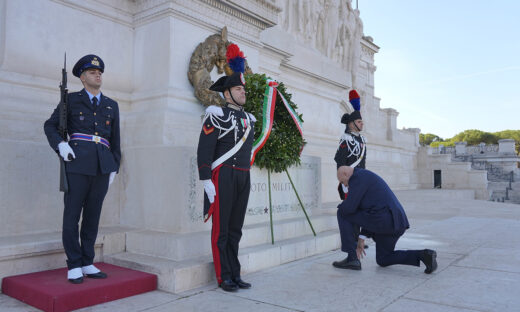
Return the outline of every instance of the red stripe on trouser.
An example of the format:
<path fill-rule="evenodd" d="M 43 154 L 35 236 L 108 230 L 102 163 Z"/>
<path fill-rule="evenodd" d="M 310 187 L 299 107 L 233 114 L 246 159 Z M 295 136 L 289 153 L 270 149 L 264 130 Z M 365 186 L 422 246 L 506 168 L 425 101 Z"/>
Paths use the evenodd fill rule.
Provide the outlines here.
<path fill-rule="evenodd" d="M 209 212 L 212 216 L 212 231 L 211 244 L 214 263 L 215 270 L 217 281 L 220 284 L 222 281 L 221 277 L 221 273 L 220 252 L 217 243 L 220 233 L 220 215 L 219 192 L 219 176 L 220 170 L 222 165 L 220 165 L 212 171 L 212 181 L 215 187 L 216 194 L 213 202 L 210 207 Z"/>

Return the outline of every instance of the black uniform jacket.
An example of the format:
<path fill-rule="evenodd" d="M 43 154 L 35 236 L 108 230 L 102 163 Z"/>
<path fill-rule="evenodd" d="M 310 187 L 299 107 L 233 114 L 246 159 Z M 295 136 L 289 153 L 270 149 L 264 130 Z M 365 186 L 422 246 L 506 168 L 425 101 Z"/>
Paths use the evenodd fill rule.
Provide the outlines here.
<path fill-rule="evenodd" d="M 197 159 L 199 171 L 199 176 L 201 180 L 211 179 L 211 167 L 212 163 L 231 149 L 242 139 L 247 128 L 250 127 L 250 131 L 245 141 L 238 152 L 225 161 L 222 165 L 241 170 L 250 170 L 251 152 L 254 140 L 254 121 L 256 121 L 252 115 L 243 111 L 235 110 L 231 108 L 225 107 L 220 108 L 215 106 L 210 106 L 206 111 L 205 119 L 201 130 L 197 152 Z M 250 118 L 248 123 L 246 113 Z"/>
<path fill-rule="evenodd" d="M 365 169 L 366 147 L 363 152 L 363 147 L 366 143 L 362 135 L 355 135 L 347 131 L 345 132 L 341 139 L 340 138 L 340 143 L 334 158 L 336 162 L 338 168 L 342 166 L 349 166 L 353 164 L 361 157 L 362 157 L 361 161 L 357 164 L 356 168 L 360 168 Z M 338 192 L 341 200 L 345 199 L 345 194 L 340 184 L 338 184 Z"/>
<path fill-rule="evenodd" d="M 334 159 L 335 159 L 338 168 L 342 166 L 349 166 L 357 161 L 361 156 L 363 160 L 355 167 L 365 169 L 366 147 L 362 155 L 363 147 L 365 143 L 361 135 L 355 135 L 348 132 L 345 132 L 340 141 L 340 144 L 337 151 Z"/>
<path fill-rule="evenodd" d="M 68 115 L 67 126 L 68 134 L 79 133 L 90 135 L 96 135 L 108 140 L 110 144 L 110 149 L 103 144 L 88 141 L 72 140 L 68 143 L 73 150 L 76 157 L 73 161 L 65 162 L 67 172 L 94 176 L 100 172 L 104 174 L 118 171 L 121 159 L 120 138 L 120 127 L 119 110 L 117 102 L 101 94 L 99 105 L 95 106 L 92 104 L 86 91 L 84 89 L 80 91 L 68 94 Z M 59 104 L 50 117 L 44 124 L 44 130 L 50 146 L 58 153 L 58 144 L 63 140 L 60 136 L 58 131 L 59 123 Z"/>

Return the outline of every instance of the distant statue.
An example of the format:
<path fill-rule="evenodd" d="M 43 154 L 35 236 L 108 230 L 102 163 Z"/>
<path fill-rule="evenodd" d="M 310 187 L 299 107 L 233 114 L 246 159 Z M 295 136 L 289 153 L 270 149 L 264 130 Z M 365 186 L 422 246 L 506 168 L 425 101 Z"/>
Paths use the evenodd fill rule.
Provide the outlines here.
<path fill-rule="evenodd" d="M 352 78 L 352 84 L 353 88 L 359 88 L 357 78 L 357 74 L 361 57 L 361 41 L 363 34 L 363 25 L 361 20 L 359 16 L 359 10 L 348 11 L 351 15 L 348 20 L 349 22 L 349 28 L 352 33 L 350 40 L 351 46 L 348 52 L 348 65 L 347 69 L 351 72 Z"/>
<path fill-rule="evenodd" d="M 485 145 L 487 145 L 483 142 L 482 141 L 479 145 L 480 153 L 483 154 L 484 154 L 485 150 Z"/>
<path fill-rule="evenodd" d="M 339 21 L 339 4 L 338 0 L 326 0 L 324 9 L 325 13 L 325 17 L 324 34 L 326 35 L 325 46 L 325 55 L 332 59 L 336 45 Z"/>

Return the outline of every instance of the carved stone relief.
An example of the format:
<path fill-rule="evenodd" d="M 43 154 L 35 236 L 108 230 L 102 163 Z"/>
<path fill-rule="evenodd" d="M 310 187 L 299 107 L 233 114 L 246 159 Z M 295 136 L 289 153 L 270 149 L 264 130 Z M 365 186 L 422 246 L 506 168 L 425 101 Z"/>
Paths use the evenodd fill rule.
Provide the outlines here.
<path fill-rule="evenodd" d="M 352 80 L 355 88 L 356 75 L 361 55 L 361 39 L 363 35 L 363 25 L 359 15 L 359 11 L 352 8 L 351 0 L 286 0 L 282 3 L 283 9 L 280 15 L 280 26 L 286 31 L 297 38 L 297 40 L 312 48 L 316 49 L 322 54 L 334 61 L 339 63 L 344 69 L 352 73 Z"/>

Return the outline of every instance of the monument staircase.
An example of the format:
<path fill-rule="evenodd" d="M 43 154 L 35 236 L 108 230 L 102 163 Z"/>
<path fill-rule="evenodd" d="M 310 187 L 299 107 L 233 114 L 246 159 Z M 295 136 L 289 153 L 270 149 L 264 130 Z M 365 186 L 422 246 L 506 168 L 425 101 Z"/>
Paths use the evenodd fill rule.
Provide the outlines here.
<path fill-rule="evenodd" d="M 507 171 L 502 168 L 497 166 L 493 166 L 492 164 L 486 163 L 485 168 L 487 171 L 488 185 L 488 189 L 490 192 L 490 196 L 489 200 L 494 201 L 516 203 L 520 203 L 520 184 L 518 175 L 515 175 L 515 171 Z M 472 168 L 476 165 L 472 164 Z"/>
<path fill-rule="evenodd" d="M 483 143 L 477 146 L 466 146 L 466 142 L 457 142 L 455 147 L 448 150 L 441 149 L 441 151 L 452 155 L 452 160 L 458 162 L 471 162 L 471 169 L 480 170 L 486 170 L 488 183 L 487 188 L 489 192 L 489 200 L 493 201 L 517 203 L 520 204 L 520 172 L 517 166 L 520 159 L 515 150 L 515 141 L 510 138 L 505 140 L 499 140 L 499 145 L 487 145 Z"/>
<path fill-rule="evenodd" d="M 214 282 L 216 285 L 210 241 L 210 231 L 205 231 L 183 234 L 146 230 L 120 226 L 101 227 L 95 245 L 96 255 L 95 262 L 101 262 L 157 275 L 157 289 L 173 293 L 178 293 Z M 274 221 L 273 229 L 275 241 L 272 245 L 269 218 L 265 222 L 245 225 L 239 251 L 239 257 L 242 267 L 242 274 L 246 274 L 292 261 L 339 248 L 340 240 L 336 216 L 336 203 L 332 203 L 312 211 L 311 219 L 316 235 L 314 236 L 305 217 L 300 216 Z M 0 238 L 0 270 L 3 274 L 0 279 L 15 275 L 57 269 L 64 269 L 66 259 L 61 242 L 61 232 L 50 232 Z"/>
<path fill-rule="evenodd" d="M 105 262 L 158 275 L 158 289 L 172 293 L 178 293 L 214 282 L 216 283 L 210 241 L 211 236 L 209 231 L 185 234 L 170 233 L 147 230 L 141 231 L 130 231 L 126 233 L 126 249 L 122 252 L 103 256 Z M 299 217 L 275 221 L 273 227 L 274 231 L 275 243 L 271 244 L 271 238 L 269 221 L 257 224 L 244 225 L 242 239 L 240 243 L 239 257 L 242 267 L 242 274 L 246 274 L 324 252 L 340 248 L 340 239 L 337 224 L 335 204 L 319 209 L 313 210 L 313 214 L 310 218 L 317 235 L 313 235 L 305 217 Z"/>

